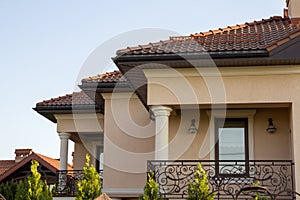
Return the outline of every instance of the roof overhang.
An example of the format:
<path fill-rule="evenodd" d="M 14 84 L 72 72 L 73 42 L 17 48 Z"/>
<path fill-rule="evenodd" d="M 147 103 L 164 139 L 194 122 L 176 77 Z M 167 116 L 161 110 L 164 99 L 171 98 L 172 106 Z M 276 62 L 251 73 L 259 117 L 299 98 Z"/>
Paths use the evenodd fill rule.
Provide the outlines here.
<path fill-rule="evenodd" d="M 55 123 L 57 123 L 57 121 L 55 117 L 55 114 L 64 114 L 83 113 L 103 113 L 103 109 L 101 109 L 99 105 L 75 105 L 73 106 L 37 106 L 34 108 L 32 109 L 34 110 L 46 118 Z"/>
<path fill-rule="evenodd" d="M 122 82 L 103 82 L 105 83 L 99 82 L 82 82 L 82 84 L 78 86 L 93 100 L 94 100 L 97 105 L 103 107 L 103 114 L 104 112 L 104 106 L 105 102 L 103 97 L 102 97 L 101 93 L 105 93 L 122 92 L 132 92 L 133 90 L 130 84 L 126 81 Z"/>
<path fill-rule="evenodd" d="M 291 38 L 281 44 L 276 44 L 277 46 L 267 49 L 262 50 L 240 51 L 225 51 L 207 52 L 191 53 L 169 54 L 132 55 L 120 55 L 112 58 L 117 66 L 132 86 L 132 87 L 140 98 L 143 104 L 148 108 L 147 101 L 147 80 L 143 72 L 143 69 L 174 68 L 186 68 L 209 67 L 229 67 L 252 66 L 261 66 L 284 65 L 293 65 L 300 64 L 300 58 L 299 54 L 300 44 L 300 37 L 295 37 Z"/>

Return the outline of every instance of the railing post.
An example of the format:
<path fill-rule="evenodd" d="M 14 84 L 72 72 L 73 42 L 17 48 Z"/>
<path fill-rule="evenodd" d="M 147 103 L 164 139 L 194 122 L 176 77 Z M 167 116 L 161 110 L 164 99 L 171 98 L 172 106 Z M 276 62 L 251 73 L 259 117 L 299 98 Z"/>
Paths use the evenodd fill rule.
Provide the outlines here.
<path fill-rule="evenodd" d="M 291 174 L 292 188 L 292 198 L 295 199 L 296 199 L 297 191 L 295 191 L 295 184 L 294 169 L 294 163 L 292 160 L 290 164 L 291 166 L 290 165 Z"/>
<path fill-rule="evenodd" d="M 66 195 L 66 189 L 67 181 L 66 177 L 64 173 L 66 171 L 59 170 L 57 176 L 57 190 L 58 196 L 65 195 Z"/>

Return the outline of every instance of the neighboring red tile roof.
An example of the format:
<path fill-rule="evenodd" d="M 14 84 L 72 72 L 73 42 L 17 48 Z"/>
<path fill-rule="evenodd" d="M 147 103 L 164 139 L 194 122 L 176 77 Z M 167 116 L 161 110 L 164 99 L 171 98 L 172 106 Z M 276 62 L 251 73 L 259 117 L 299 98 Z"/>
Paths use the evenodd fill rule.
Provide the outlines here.
<path fill-rule="evenodd" d="M 3 174 L 15 164 L 15 160 L 0 160 L 0 176 Z"/>
<path fill-rule="evenodd" d="M 46 106 L 51 107 L 51 106 L 55 107 L 58 106 L 66 106 L 85 105 L 95 105 L 94 101 L 86 94 L 82 91 L 80 92 L 75 92 L 71 94 L 68 94 L 64 96 L 60 96 L 56 98 L 52 98 L 49 100 L 45 100 L 36 104 L 36 106 Z"/>
<path fill-rule="evenodd" d="M 226 28 L 222 28 L 215 30 L 211 30 L 207 32 L 202 32 L 188 36 L 170 37 L 169 40 L 157 42 L 158 43 L 150 43 L 146 45 L 140 45 L 136 47 L 127 47 L 127 49 L 122 49 L 117 51 L 117 55 L 134 55 L 157 54 L 187 53 L 202 52 L 204 47 L 204 49 L 209 52 L 228 51 L 253 50 L 266 50 L 278 42 L 287 38 L 293 34 L 300 31 L 300 26 L 298 25 L 292 24 L 290 19 L 277 16 L 267 19 L 263 19 L 260 21 L 256 21 L 249 23 L 242 24 L 234 26 L 229 26 Z"/>
<path fill-rule="evenodd" d="M 122 82 L 126 82 L 126 80 L 125 78 L 119 70 L 116 70 L 112 72 L 107 72 L 103 74 L 98 74 L 100 75 L 93 76 L 83 79 L 82 78 L 82 83 L 90 82 L 105 83 L 113 83 Z"/>
<path fill-rule="evenodd" d="M 15 162 L 15 160 L 0 160 L 0 182 L 4 180 L 23 166 L 32 160 L 35 160 L 39 162 L 39 163 L 47 168 L 54 173 L 56 173 L 59 168 L 59 163 L 60 163 L 59 159 L 55 159 L 36 153 L 32 152 L 30 155 L 26 156 L 21 160 L 19 162 Z M 68 164 L 68 170 L 73 170 L 72 166 Z M 2 174 L 1 172 L 2 170 Z"/>
<path fill-rule="evenodd" d="M 41 158 L 56 169 L 59 170 L 60 165 L 60 161 L 59 159 L 55 159 L 45 156 L 41 154 L 35 153 L 35 154 Z M 73 170 L 73 168 L 69 163 L 68 166 L 68 170 Z"/>

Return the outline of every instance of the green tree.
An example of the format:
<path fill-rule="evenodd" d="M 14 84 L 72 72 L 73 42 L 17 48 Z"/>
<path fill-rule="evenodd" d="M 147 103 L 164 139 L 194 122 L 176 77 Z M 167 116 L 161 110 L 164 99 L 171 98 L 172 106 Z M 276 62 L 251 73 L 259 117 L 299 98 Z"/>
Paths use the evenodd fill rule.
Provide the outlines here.
<path fill-rule="evenodd" d="M 4 196 L 6 200 L 15 200 L 15 195 L 17 187 L 17 183 L 14 181 L 8 181 L 10 182 L 2 183 L 0 185 L 0 194 Z"/>
<path fill-rule="evenodd" d="M 139 200 L 162 200 L 162 198 L 159 192 L 159 187 L 155 180 L 153 178 L 153 173 L 148 173 L 148 180 L 145 185 L 144 188 L 144 194 L 139 197 Z"/>
<path fill-rule="evenodd" d="M 188 188 L 188 196 L 187 200 L 213 200 L 215 195 L 214 193 L 209 190 L 209 184 L 205 170 L 202 167 L 200 163 L 198 163 L 198 167 L 196 171 L 195 170 L 195 175 L 194 182 L 190 182 Z"/>
<path fill-rule="evenodd" d="M 17 186 L 17 189 L 15 199 L 18 200 L 50 200 L 52 199 L 52 195 L 49 187 L 45 181 L 41 180 L 41 175 L 38 171 L 37 169 L 39 165 L 38 161 L 33 160 L 31 166 L 31 174 L 27 177 L 26 181 L 20 181 Z"/>
<path fill-rule="evenodd" d="M 78 186 L 75 200 L 93 200 L 99 196 L 101 195 L 101 181 L 99 173 L 97 171 L 93 165 L 90 165 L 90 157 L 87 153 L 86 158 L 86 163 L 84 169 L 83 167 L 83 171 L 84 175 L 83 178 L 78 184 Z"/>
<path fill-rule="evenodd" d="M 28 186 L 27 181 L 24 181 L 22 180 L 18 182 L 16 190 L 15 199 L 16 200 L 26 200 L 28 199 L 27 195 L 28 191 Z"/>

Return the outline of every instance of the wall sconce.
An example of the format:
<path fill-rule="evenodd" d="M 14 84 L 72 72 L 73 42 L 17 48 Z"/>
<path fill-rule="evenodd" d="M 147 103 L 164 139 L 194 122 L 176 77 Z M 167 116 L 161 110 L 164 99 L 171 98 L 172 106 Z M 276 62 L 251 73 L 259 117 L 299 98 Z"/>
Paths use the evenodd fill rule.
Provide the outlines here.
<path fill-rule="evenodd" d="M 276 128 L 273 124 L 273 122 L 272 118 L 269 118 L 268 121 L 268 128 L 266 129 L 268 133 L 275 133 L 276 132 Z"/>
<path fill-rule="evenodd" d="M 189 133 L 193 134 L 197 133 L 198 130 L 195 124 L 196 120 L 194 119 L 192 119 L 191 122 L 191 124 L 188 130 L 189 132 Z"/>

